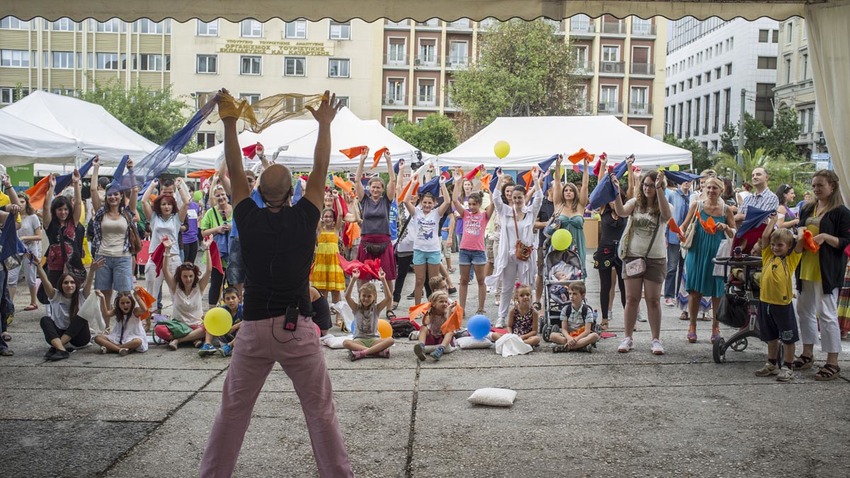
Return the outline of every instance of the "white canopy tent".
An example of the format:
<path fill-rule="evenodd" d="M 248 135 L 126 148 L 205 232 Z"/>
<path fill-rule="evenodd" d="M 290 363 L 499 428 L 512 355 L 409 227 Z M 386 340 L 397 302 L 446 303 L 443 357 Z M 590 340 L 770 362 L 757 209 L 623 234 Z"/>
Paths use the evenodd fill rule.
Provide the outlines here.
<path fill-rule="evenodd" d="M 54 135 L 63 137 L 75 143 L 77 157 L 89 157 L 98 155 L 107 162 L 117 163 L 126 153 L 133 159 L 141 159 L 159 146 L 139 135 L 107 112 L 103 107 L 74 98 L 35 90 L 33 93 L 6 107 L 2 111 L 36 127 L 47 130 Z M 26 163 L 36 162 L 47 163 L 63 163 L 69 160 L 68 155 L 32 156 Z M 14 130 L 4 130 L 1 135 L 13 134 Z"/>
<path fill-rule="evenodd" d="M 73 162 L 77 154 L 77 145 L 76 141 L 52 132 L 8 113 L 6 109 L 1 109 L 0 114 L 0 162 L 6 166 L 15 166 L 33 163 L 35 158 L 45 161 L 68 162 Z"/>
<path fill-rule="evenodd" d="M 588 152 L 597 155 L 604 152 L 614 161 L 620 161 L 631 154 L 635 155 L 637 166 L 658 166 L 692 164 L 691 152 L 662 142 L 637 131 L 612 116 L 573 116 L 569 117 L 501 117 L 453 150 L 439 156 L 440 165 L 474 167 L 480 164 L 490 167 L 499 166 L 508 169 L 528 169 L 557 153 L 569 155 L 583 148 Z M 507 141 L 511 147 L 509 156 L 501 160 L 494 155 L 494 144 L 501 140 Z"/>

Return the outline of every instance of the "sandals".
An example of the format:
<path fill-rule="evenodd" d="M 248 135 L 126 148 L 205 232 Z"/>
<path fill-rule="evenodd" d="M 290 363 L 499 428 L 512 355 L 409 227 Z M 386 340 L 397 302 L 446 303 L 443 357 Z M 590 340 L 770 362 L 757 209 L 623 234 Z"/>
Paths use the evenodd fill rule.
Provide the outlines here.
<path fill-rule="evenodd" d="M 794 370 L 804 370 L 811 369 L 813 365 L 813 357 L 802 355 L 800 355 L 793 361 L 792 366 Z"/>
<path fill-rule="evenodd" d="M 27 311 L 31 311 L 39 309 L 37 304 L 31 304 L 29 305 L 22 310 Z"/>
<path fill-rule="evenodd" d="M 815 374 L 815 381 L 830 381 L 834 380 L 840 376 L 840 366 L 827 363 Z"/>
<path fill-rule="evenodd" d="M 696 329 L 694 326 L 690 326 L 686 337 L 688 342 L 692 344 L 697 342 L 697 338 Z"/>
<path fill-rule="evenodd" d="M 702 313 L 697 320 L 702 321 L 712 321 L 712 317 L 711 317 L 706 313 Z"/>
<path fill-rule="evenodd" d="M 680 316 L 679 319 L 680 320 L 685 321 L 689 320 L 689 316 L 687 311 L 683 311 Z"/>
<path fill-rule="evenodd" d="M 12 340 L 12 336 L 7 332 L 3 332 L 2 335 L 2 339 L 6 342 L 8 342 Z"/>

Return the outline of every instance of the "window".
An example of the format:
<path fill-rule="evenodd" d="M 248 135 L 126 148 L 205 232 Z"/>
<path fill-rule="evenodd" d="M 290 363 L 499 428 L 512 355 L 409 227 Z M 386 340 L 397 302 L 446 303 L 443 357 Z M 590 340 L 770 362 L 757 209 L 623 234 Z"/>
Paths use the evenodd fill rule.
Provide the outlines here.
<path fill-rule="evenodd" d="M 629 125 L 631 128 L 643 134 L 646 134 L 647 128 L 647 126 L 645 125 Z"/>
<path fill-rule="evenodd" d="M 602 85 L 600 89 L 599 111 L 602 112 L 614 113 L 618 112 L 618 87 L 614 85 Z"/>
<path fill-rule="evenodd" d="M 387 85 L 387 93 L 386 104 L 391 105 L 401 105 L 405 104 L 405 81 L 402 79 L 397 79 L 389 78 Z"/>
<path fill-rule="evenodd" d="M 674 85 L 672 85 L 672 93 L 675 95 L 677 92 L 677 87 L 674 83 Z"/>
<path fill-rule="evenodd" d="M 0 104 L 11 104 L 14 100 L 14 88 L 6 87 L 2 87 L 4 88 L 0 88 Z"/>
<path fill-rule="evenodd" d="M 261 38 L 263 35 L 263 25 L 256 20 L 248 19 L 250 20 L 243 20 L 240 25 L 240 33 L 241 37 L 252 38 Z"/>
<path fill-rule="evenodd" d="M 705 79 L 706 83 L 712 82 L 711 81 L 711 72 L 709 71 L 710 72 L 705 72 Z"/>
<path fill-rule="evenodd" d="M 53 22 L 52 23 L 52 31 L 74 31 L 75 27 L 75 23 L 69 18 L 62 18 L 58 20 Z"/>
<path fill-rule="evenodd" d="M 669 97 L 670 94 L 669 87 L 665 87 L 665 97 Z"/>
<path fill-rule="evenodd" d="M 350 77 L 350 60 L 346 59 L 329 59 L 329 68 L 328 77 L 335 78 L 346 78 Z"/>
<path fill-rule="evenodd" d="M 119 64 L 119 55 L 116 53 L 97 53 L 96 61 L 97 59 L 96 68 L 100 70 L 118 70 L 120 65 Z"/>
<path fill-rule="evenodd" d="M 688 100 L 686 104 L 687 104 L 687 119 L 686 123 L 685 136 L 688 137 L 692 136 L 692 101 Z"/>
<path fill-rule="evenodd" d="M 349 97 L 345 96 L 337 96 L 336 98 L 340 105 L 347 107 L 349 107 Z"/>
<path fill-rule="evenodd" d="M 726 72 L 726 76 L 730 76 L 732 73 L 732 63 L 730 63 L 725 65 Z"/>
<path fill-rule="evenodd" d="M 710 96 L 706 94 L 703 98 L 704 112 L 704 117 L 702 134 L 708 134 L 709 130 L 710 106 Z"/>
<path fill-rule="evenodd" d="M 246 101 L 249 105 L 253 105 L 254 103 L 258 102 L 260 98 L 260 94 L 250 93 L 240 93 L 239 97 L 242 99 L 246 100 Z"/>
<path fill-rule="evenodd" d="M 305 76 L 306 64 L 306 57 L 285 57 L 284 62 L 284 76 Z"/>
<path fill-rule="evenodd" d="M 768 43 L 770 38 L 770 30 L 762 29 L 763 30 L 759 30 L 759 40 L 758 38 L 759 43 Z"/>
<path fill-rule="evenodd" d="M 784 79 L 786 84 L 791 82 L 791 60 L 790 56 L 786 56 L 784 59 Z"/>
<path fill-rule="evenodd" d="M 715 77 L 716 79 L 720 79 L 721 78 L 721 74 L 722 70 L 720 67 L 716 67 L 718 68 L 715 68 Z"/>
<path fill-rule="evenodd" d="M 52 67 L 59 69 L 70 69 L 74 68 L 74 52 L 57 51 L 52 52 Z"/>
<path fill-rule="evenodd" d="M 0 50 L 0 66 L 9 67 L 30 67 L 30 52 L 23 50 Z"/>
<path fill-rule="evenodd" d="M 203 74 L 217 74 L 217 55 L 197 55 L 196 60 L 196 73 Z"/>
<path fill-rule="evenodd" d="M 30 26 L 30 21 L 23 21 L 17 18 L 10 16 L 8 16 L 0 19 L 0 29 L 13 29 L 28 30 Z"/>
<path fill-rule="evenodd" d="M 140 54 L 138 57 L 138 64 L 136 63 L 134 54 L 134 67 L 141 71 L 170 71 L 170 55 L 148 54 Z"/>
<path fill-rule="evenodd" d="M 303 20 L 299 20 L 292 22 L 286 22 L 284 29 L 285 38 L 302 39 L 306 38 L 307 34 L 307 22 Z"/>
<path fill-rule="evenodd" d="M 240 75 L 261 75 L 261 56 L 240 56 Z"/>
<path fill-rule="evenodd" d="M 692 89 L 693 87 L 693 79 L 688 79 L 687 81 L 687 85 L 688 89 Z"/>
<path fill-rule="evenodd" d="M 719 123 L 720 101 L 721 101 L 720 96 L 720 92 L 714 92 L 714 115 L 713 119 L 714 119 L 712 130 L 713 133 L 717 133 L 719 130 Z"/>
<path fill-rule="evenodd" d="M 215 132 L 198 132 L 196 135 L 196 140 L 199 145 L 204 148 L 210 148 L 216 145 Z"/>
<path fill-rule="evenodd" d="M 143 18 L 135 22 L 133 26 L 133 31 L 142 34 L 157 34 L 170 33 L 170 21 L 166 20 L 159 22 L 154 22 L 148 19 Z"/>
<path fill-rule="evenodd" d="M 771 43 L 777 44 L 778 43 L 779 35 L 779 30 L 773 30 L 772 33 L 772 39 Z"/>
<path fill-rule="evenodd" d="M 450 49 L 449 66 L 466 66 L 468 63 L 468 43 L 464 41 L 450 41 Z"/>
<path fill-rule="evenodd" d="M 775 70 L 777 66 L 777 59 L 774 57 L 758 57 L 757 64 L 757 69 L 771 69 Z"/>
<path fill-rule="evenodd" d="M 791 43 L 793 39 L 793 23 L 789 22 L 785 24 L 786 42 L 787 43 Z"/>
<path fill-rule="evenodd" d="M 418 98 L 417 105 L 424 106 L 436 106 L 436 96 L 435 94 L 436 88 L 434 79 L 420 79 L 418 86 Z"/>
<path fill-rule="evenodd" d="M 808 54 L 804 52 L 801 56 L 801 79 L 803 80 L 807 80 L 808 78 Z"/>
<path fill-rule="evenodd" d="M 652 23 L 651 19 L 645 20 L 636 17 L 632 17 L 632 35 L 639 35 L 643 36 L 652 35 Z"/>
<path fill-rule="evenodd" d="M 432 66 L 436 65 L 436 39 L 431 38 L 429 39 L 420 39 L 419 46 L 419 54 L 417 59 L 419 64 Z"/>
<path fill-rule="evenodd" d="M 619 46 L 604 46 L 603 44 L 602 51 L 602 62 L 619 62 Z"/>
<path fill-rule="evenodd" d="M 649 114 L 648 105 L 648 88 L 644 87 L 631 87 L 629 111 L 632 114 Z"/>
<path fill-rule="evenodd" d="M 694 102 L 694 128 L 693 133 L 695 137 L 700 134 L 701 107 L 701 99 L 702 98 L 698 97 L 693 100 Z"/>
<path fill-rule="evenodd" d="M 349 40 L 351 37 L 351 26 L 350 22 L 341 23 L 331 20 L 330 25 L 329 38 L 333 40 Z"/>
<path fill-rule="evenodd" d="M 105 22 L 98 22 L 96 28 L 96 32 L 109 33 L 118 33 L 126 30 L 126 26 L 121 20 L 117 18 L 113 18 Z"/>
<path fill-rule="evenodd" d="M 592 32 L 594 31 L 593 27 L 594 25 L 592 20 L 588 16 L 583 14 L 579 14 L 574 16 L 570 18 L 570 31 L 575 32 Z"/>
<path fill-rule="evenodd" d="M 723 128 L 727 128 L 730 122 L 731 108 L 731 95 L 732 97 L 731 87 L 724 90 L 725 101 L 724 116 Z"/>
<path fill-rule="evenodd" d="M 672 105 L 668 108 L 670 109 L 668 117 L 665 117 L 665 128 L 669 134 L 675 135 L 675 127 L 676 109 L 676 105 Z"/>
<path fill-rule="evenodd" d="M 387 61 L 389 65 L 406 65 L 406 39 L 402 38 L 389 38 Z"/>
<path fill-rule="evenodd" d="M 211 22 L 204 22 L 198 19 L 197 24 L 197 36 L 218 36 L 218 19 Z"/>
<path fill-rule="evenodd" d="M 702 75 L 698 75 L 695 77 L 696 81 L 696 85 L 697 87 L 701 85 L 702 81 Z"/>

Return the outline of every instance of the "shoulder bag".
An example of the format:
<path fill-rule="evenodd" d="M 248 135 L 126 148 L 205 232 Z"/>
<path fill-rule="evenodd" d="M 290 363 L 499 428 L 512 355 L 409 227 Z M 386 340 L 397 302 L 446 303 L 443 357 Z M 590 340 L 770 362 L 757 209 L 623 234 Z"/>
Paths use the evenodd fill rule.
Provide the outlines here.
<path fill-rule="evenodd" d="M 532 254 L 533 250 L 533 246 L 527 245 L 523 243 L 520 239 L 518 227 L 517 214 L 516 209 L 514 209 L 514 220 L 517 239 L 516 241 L 515 248 L 516 252 L 515 253 L 518 260 L 524 261 L 528 261 Z"/>
<path fill-rule="evenodd" d="M 217 245 L 219 250 L 220 258 L 226 260 L 229 256 L 229 240 L 230 232 L 226 232 L 224 233 L 214 234 L 213 238 Z M 214 208 L 213 211 L 218 227 L 222 225 L 221 217 L 218 208 Z M 228 222 L 226 216 L 224 218 L 224 222 Z"/>
<path fill-rule="evenodd" d="M 636 278 L 642 276 L 646 270 L 646 257 L 637 257 L 625 263 L 623 267 L 623 273 L 626 278 Z M 646 256 L 650 251 L 655 241 L 660 224 L 660 215 L 653 231 L 652 238 L 647 249 Z M 634 228 L 629 232 L 634 235 Z"/>
<path fill-rule="evenodd" d="M 129 252 L 131 256 L 135 256 L 142 249 L 142 244 L 135 221 L 133 219 L 131 214 L 125 208 L 124 216 L 128 224 L 128 232 L 129 248 Z"/>
<path fill-rule="evenodd" d="M 680 249 L 682 250 L 683 254 L 689 250 L 692 246 L 695 234 L 695 225 L 699 222 L 697 216 L 702 211 L 703 205 L 703 201 L 697 201 L 697 208 L 685 233 L 685 240 L 680 245 Z"/>

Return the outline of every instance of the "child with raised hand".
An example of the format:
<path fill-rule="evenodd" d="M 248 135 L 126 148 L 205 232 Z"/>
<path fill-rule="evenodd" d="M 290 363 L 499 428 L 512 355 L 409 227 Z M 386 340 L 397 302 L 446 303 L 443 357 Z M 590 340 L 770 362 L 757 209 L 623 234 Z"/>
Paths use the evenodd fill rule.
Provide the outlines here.
<path fill-rule="evenodd" d="M 561 326 L 546 326 L 544 330 L 544 340 L 558 344 L 553 349 L 553 353 L 557 353 L 573 351 L 582 351 L 591 352 L 593 344 L 599 340 L 599 335 L 593 331 L 593 325 L 595 321 L 595 311 L 585 302 L 586 286 L 581 280 L 570 283 L 569 289 L 570 301 L 561 311 Z"/>
<path fill-rule="evenodd" d="M 155 332 L 159 337 L 169 341 L 168 345 L 170 349 L 176 351 L 180 343 L 198 341 L 197 347 L 206 334 L 203 324 L 204 316 L 201 293 L 208 285 L 212 268 L 209 249 L 209 245 L 214 239 L 208 235 L 204 240 L 207 269 L 207 273 L 201 274 L 195 263 L 183 263 L 176 268 L 173 276 L 169 268 L 170 255 L 165 253 L 162 271 L 166 283 L 171 291 L 173 303 L 172 320 L 181 321 L 193 329 L 189 334 L 178 338 L 171 336 L 169 329 L 164 325 L 155 326 Z M 162 242 L 165 248 L 170 248 L 173 241 L 169 238 L 164 238 Z"/>
<path fill-rule="evenodd" d="M 798 240 L 795 248 L 792 230 L 785 228 L 775 229 L 777 214 L 773 213 L 761 238 L 762 270 L 760 285 L 761 289 L 758 320 L 760 339 L 768 343 L 767 362 L 761 369 L 755 371 L 755 375 L 760 377 L 775 376 L 778 382 L 787 382 L 793 380 L 793 365 L 795 350 L 795 344 L 799 339 L 798 326 L 792 301 L 793 296 L 792 277 L 802 259 L 803 237 L 804 228 L 800 228 Z M 780 340 L 784 346 L 783 362 L 780 366 L 778 353 Z"/>
<path fill-rule="evenodd" d="M 442 259 L 441 237 L 439 227 L 440 219 L 446 212 L 451 204 L 450 198 L 444 178 L 440 178 L 439 182 L 441 193 L 444 199 L 443 203 L 437 206 L 437 198 L 429 192 L 424 193 L 418 206 L 416 204 L 416 196 L 410 195 L 405 199 L 404 204 L 411 218 L 411 225 L 415 233 L 413 247 L 413 265 L 415 276 L 414 301 L 417 305 L 421 303 L 426 276 L 435 277 L 440 275 L 440 266 Z"/>
<path fill-rule="evenodd" d="M 384 294 L 384 298 L 381 302 L 377 302 L 377 290 L 373 283 L 365 283 L 359 287 L 359 303 L 352 298 L 352 289 L 360 277 L 360 270 L 355 268 L 352 272 L 352 279 L 345 290 L 345 299 L 355 315 L 353 328 L 355 334 L 354 338 L 343 342 L 343 347 L 349 350 L 349 357 L 351 361 L 369 357 L 389 358 L 390 354 L 389 347 L 395 343 L 392 336 L 382 340 L 378 332 L 378 323 L 380 312 L 391 304 L 392 299 L 389 285 L 383 270 L 378 270 L 378 276 L 382 283 Z"/>
<path fill-rule="evenodd" d="M 243 308 L 241 302 L 241 295 L 238 289 L 234 287 L 229 287 L 224 290 L 223 297 L 225 303 L 221 308 L 225 310 L 231 315 L 232 325 L 226 334 L 218 337 L 221 345 L 219 349 L 216 349 L 213 344 L 213 340 L 214 336 L 208 332 L 205 332 L 204 344 L 198 351 L 198 356 L 203 357 L 217 353 L 224 357 L 230 356 L 235 345 L 236 335 L 241 326 L 243 318 Z"/>
<path fill-rule="evenodd" d="M 511 333 L 517 335 L 527 344 L 533 347 L 539 345 L 540 339 L 538 332 L 538 326 L 539 314 L 532 306 L 531 302 L 532 292 L 529 286 L 517 283 L 514 298 L 515 305 L 508 315 L 508 327 Z M 501 338 L 504 334 L 494 332 L 490 334 L 491 340 L 495 341 Z"/>
<path fill-rule="evenodd" d="M 104 354 L 111 352 L 124 356 L 133 351 L 145 353 L 148 349 L 148 343 L 144 327 L 140 319 L 145 310 L 136 305 L 142 303 L 136 292 L 120 292 L 116 295 L 112 309 L 108 309 L 104 294 L 100 291 L 96 291 L 104 318 L 114 318 L 113 326 L 108 334 L 97 335 L 93 340 L 99 347 L 99 353 Z"/>
<path fill-rule="evenodd" d="M 429 298 L 430 308 L 423 318 L 423 325 L 419 332 L 419 342 L 414 347 L 414 352 L 420 361 L 426 360 L 426 353 L 430 353 L 432 359 L 439 361 L 443 354 L 453 352 L 454 331 L 444 332 L 442 328 L 443 324 L 448 321 L 451 314 L 450 300 L 447 292 L 441 290 L 433 292 Z"/>

